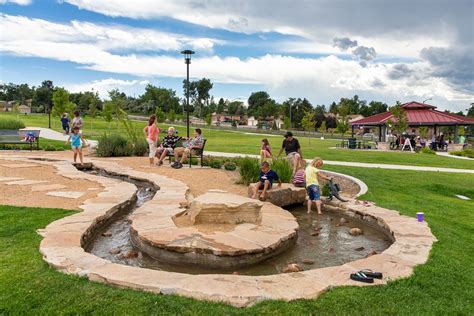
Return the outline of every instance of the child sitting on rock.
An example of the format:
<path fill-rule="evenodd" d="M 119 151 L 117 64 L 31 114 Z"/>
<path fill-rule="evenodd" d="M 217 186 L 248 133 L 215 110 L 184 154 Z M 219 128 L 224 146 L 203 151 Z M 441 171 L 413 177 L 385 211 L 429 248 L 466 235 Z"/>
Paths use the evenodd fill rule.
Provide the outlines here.
<path fill-rule="evenodd" d="M 252 194 L 253 192 L 252 198 L 256 199 L 260 190 L 262 191 L 260 195 L 260 200 L 264 200 L 266 196 L 266 192 L 271 189 L 274 181 L 279 181 L 278 187 L 281 187 L 282 183 L 278 175 L 275 171 L 271 170 L 268 162 L 261 162 L 261 169 L 259 177 L 259 182 L 252 184 Z"/>
<path fill-rule="evenodd" d="M 321 202 L 320 197 L 321 193 L 320 186 L 318 181 L 318 177 L 326 180 L 330 180 L 331 178 L 326 176 L 319 170 L 323 164 L 323 162 L 318 156 L 306 167 L 305 174 L 306 187 L 309 198 L 307 205 L 307 213 L 309 214 L 311 213 L 311 209 L 313 202 L 316 204 L 317 208 L 318 215 L 322 214 L 321 207 Z"/>

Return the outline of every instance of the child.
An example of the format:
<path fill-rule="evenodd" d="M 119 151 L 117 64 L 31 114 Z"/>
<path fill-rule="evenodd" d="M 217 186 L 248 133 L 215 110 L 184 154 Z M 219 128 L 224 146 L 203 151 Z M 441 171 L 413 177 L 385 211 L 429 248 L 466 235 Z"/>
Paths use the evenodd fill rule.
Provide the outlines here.
<path fill-rule="evenodd" d="M 304 160 L 300 160 L 300 162 L 297 168 L 297 170 L 292 180 L 293 185 L 297 187 L 305 187 L 305 172 L 306 164 Z"/>
<path fill-rule="evenodd" d="M 83 164 L 82 143 L 82 142 L 87 143 L 80 133 L 79 134 L 80 129 L 78 126 L 74 127 L 66 143 L 67 146 L 71 141 L 71 145 L 74 155 L 74 163 L 76 163 L 77 156 L 79 153 L 80 163 Z"/>
<path fill-rule="evenodd" d="M 305 171 L 305 176 L 306 186 L 307 192 L 309 197 L 307 205 L 307 213 L 310 214 L 311 212 L 312 202 L 316 203 L 318 215 L 322 214 L 321 210 L 320 189 L 318 180 L 318 176 L 326 180 L 330 180 L 331 178 L 326 176 L 318 170 L 323 165 L 323 161 L 318 157 L 315 157 Z"/>
<path fill-rule="evenodd" d="M 260 190 L 262 190 L 260 197 L 261 200 L 265 199 L 266 194 L 267 190 L 272 189 L 273 181 L 275 180 L 279 182 L 278 186 L 281 187 L 282 183 L 278 176 L 276 172 L 270 169 L 270 166 L 268 162 L 261 162 L 261 171 L 259 177 L 259 181 L 252 185 L 253 194 L 252 198 L 256 199 Z"/>
<path fill-rule="evenodd" d="M 267 159 L 271 159 L 270 160 L 273 158 L 272 151 L 272 150 L 269 144 L 268 139 L 264 138 L 266 139 L 262 139 L 262 144 L 260 154 L 261 158 L 261 162 L 267 161 Z"/>

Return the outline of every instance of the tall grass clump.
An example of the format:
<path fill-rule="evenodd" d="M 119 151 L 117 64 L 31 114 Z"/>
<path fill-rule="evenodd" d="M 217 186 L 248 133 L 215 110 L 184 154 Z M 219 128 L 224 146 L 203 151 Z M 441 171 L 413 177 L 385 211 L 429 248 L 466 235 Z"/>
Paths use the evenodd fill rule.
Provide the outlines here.
<path fill-rule="evenodd" d="M 244 157 L 246 158 L 242 158 L 239 162 L 239 166 L 240 178 L 239 183 L 246 185 L 253 183 L 258 181 L 260 171 L 259 160 L 254 158 Z"/>
<path fill-rule="evenodd" d="M 470 158 L 474 158 L 474 150 L 469 148 L 467 148 L 463 150 L 450 152 L 451 155 L 466 157 Z"/>
<path fill-rule="evenodd" d="M 288 160 L 284 158 L 280 158 L 273 161 L 271 165 L 271 169 L 275 171 L 278 175 L 282 182 L 287 183 L 291 182 L 292 172 L 292 168 L 288 162 Z"/>
<path fill-rule="evenodd" d="M 425 148 L 422 148 L 420 152 L 424 154 L 429 154 L 434 155 L 437 153 L 431 149 L 427 147 L 423 147 Z"/>
<path fill-rule="evenodd" d="M 25 124 L 20 120 L 14 119 L 9 119 L 1 118 L 0 121 L 0 130 L 16 130 L 20 129 L 25 128 Z"/>
<path fill-rule="evenodd" d="M 133 148 L 127 139 L 119 135 L 115 134 L 103 134 L 99 139 L 97 147 L 96 152 L 99 157 L 112 157 L 129 156 L 133 154 Z"/>

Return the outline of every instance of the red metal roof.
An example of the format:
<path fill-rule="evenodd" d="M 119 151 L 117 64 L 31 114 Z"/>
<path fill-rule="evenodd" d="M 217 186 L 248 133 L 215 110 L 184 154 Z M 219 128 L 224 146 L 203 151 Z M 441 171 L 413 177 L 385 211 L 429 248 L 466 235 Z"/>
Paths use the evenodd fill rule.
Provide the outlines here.
<path fill-rule="evenodd" d="M 458 115 L 435 110 L 436 107 L 431 105 L 415 102 L 410 102 L 401 105 L 405 110 L 409 126 L 410 125 L 453 125 L 457 124 L 462 125 L 474 125 L 474 119 Z M 384 112 L 355 121 L 351 122 L 352 125 L 380 125 L 385 123 L 389 120 L 396 121 L 391 112 Z"/>

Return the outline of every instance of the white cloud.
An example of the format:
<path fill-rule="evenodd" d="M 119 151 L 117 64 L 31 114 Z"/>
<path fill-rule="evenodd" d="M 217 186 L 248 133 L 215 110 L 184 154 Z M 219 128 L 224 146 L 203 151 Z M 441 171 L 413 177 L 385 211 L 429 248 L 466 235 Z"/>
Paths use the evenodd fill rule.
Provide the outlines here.
<path fill-rule="evenodd" d="M 128 94 L 129 95 L 133 95 L 137 91 L 144 91 L 145 86 L 150 82 L 146 80 L 123 80 L 111 78 L 107 78 L 109 79 L 96 80 L 89 82 L 81 83 L 65 84 L 65 86 L 68 90 L 72 92 L 97 91 L 100 97 L 104 99 L 108 99 L 108 91 L 115 89 L 119 89 L 119 90 Z"/>
<path fill-rule="evenodd" d="M 26 5 L 30 5 L 32 2 L 32 0 L 0 0 L 0 5 L 8 3 L 12 3 L 25 6 Z"/>
<path fill-rule="evenodd" d="M 141 28 L 136 28 L 120 25 L 107 25 L 76 21 L 67 24 L 55 23 L 40 19 L 33 19 L 26 17 L 0 14 L 0 26 L 9 32 L 2 32 L 1 37 L 2 42 L 13 42 L 18 41 L 29 42 L 40 42 L 45 41 L 64 44 L 65 43 L 91 45 L 95 46 L 99 49 L 107 50 L 114 50 L 118 49 L 136 51 L 178 51 L 184 47 L 191 47 L 206 52 L 211 52 L 215 44 L 222 43 L 218 40 L 207 38 L 196 38 Z"/>

